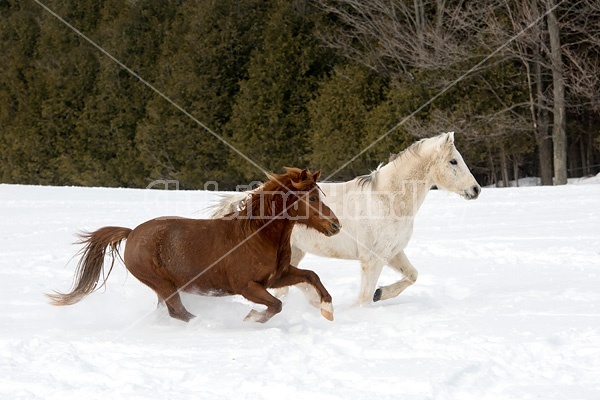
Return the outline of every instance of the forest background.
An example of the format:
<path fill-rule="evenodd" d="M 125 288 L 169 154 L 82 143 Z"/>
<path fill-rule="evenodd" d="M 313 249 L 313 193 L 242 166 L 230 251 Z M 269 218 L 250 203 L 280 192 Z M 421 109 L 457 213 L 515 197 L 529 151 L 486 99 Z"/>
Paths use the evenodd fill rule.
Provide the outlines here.
<path fill-rule="evenodd" d="M 441 0 L 275 0 L 119 1 L 111 0 L 45 1 L 46 5 L 162 93 L 262 167 L 279 173 L 284 165 L 320 169 L 333 180 L 345 180 L 368 172 L 417 139 L 455 130 L 458 147 L 481 185 L 500 184 L 525 176 L 541 177 L 541 184 L 564 184 L 567 178 L 599 173 L 600 167 L 600 1 L 585 0 L 465 1 Z M 142 187 L 157 179 L 177 180 L 181 189 L 203 188 L 206 181 L 217 181 L 221 190 L 264 177 L 263 173 L 44 9 L 36 1 L 0 1 L 0 182 L 22 184 Z"/>

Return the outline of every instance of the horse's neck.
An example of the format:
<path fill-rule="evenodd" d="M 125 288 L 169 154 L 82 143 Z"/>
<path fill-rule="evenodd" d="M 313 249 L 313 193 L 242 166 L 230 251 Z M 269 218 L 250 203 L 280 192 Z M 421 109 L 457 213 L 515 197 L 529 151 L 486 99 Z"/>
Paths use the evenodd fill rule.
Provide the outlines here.
<path fill-rule="evenodd" d="M 295 221 L 280 217 L 271 218 L 267 217 L 261 220 L 257 225 L 257 229 L 264 238 L 272 243 L 281 245 L 282 244 L 289 243 L 292 231 Z"/>
<path fill-rule="evenodd" d="M 390 162 L 380 169 L 378 176 L 376 187 L 376 191 L 391 193 L 402 196 L 405 201 L 394 201 L 394 207 L 404 207 L 402 214 L 407 213 L 414 216 L 423 203 L 428 192 L 433 184 L 430 176 L 431 164 L 430 158 L 425 156 L 419 156 L 412 154 L 407 154 L 396 160 Z M 395 210 L 398 212 L 402 210 Z"/>

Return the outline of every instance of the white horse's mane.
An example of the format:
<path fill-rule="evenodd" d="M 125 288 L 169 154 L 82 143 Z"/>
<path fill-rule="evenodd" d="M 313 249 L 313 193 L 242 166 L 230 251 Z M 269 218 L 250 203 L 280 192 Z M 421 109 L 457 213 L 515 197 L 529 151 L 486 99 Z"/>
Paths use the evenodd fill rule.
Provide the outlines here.
<path fill-rule="evenodd" d="M 407 148 L 395 154 L 390 155 L 389 162 L 393 162 L 402 157 L 404 157 L 410 154 L 411 154 L 415 156 L 419 156 L 421 148 L 424 142 L 431 138 L 424 138 L 412 144 Z"/>
<path fill-rule="evenodd" d="M 417 156 L 417 157 L 421 156 L 422 147 L 425 142 L 433 138 L 438 138 L 442 136 L 440 135 L 430 138 L 424 138 L 412 144 L 408 147 L 395 154 L 390 155 L 388 163 L 390 163 L 406 157 L 409 155 Z M 377 176 L 382 167 L 387 164 L 381 163 L 376 169 L 365 175 L 359 176 L 355 178 L 357 186 L 363 189 L 366 188 L 372 187 L 376 184 Z"/>
<path fill-rule="evenodd" d="M 359 176 L 355 178 L 357 185 L 361 188 L 369 187 L 374 185 L 376 180 L 377 174 L 384 164 L 385 163 L 380 163 L 378 167 L 376 169 L 365 175 Z"/>

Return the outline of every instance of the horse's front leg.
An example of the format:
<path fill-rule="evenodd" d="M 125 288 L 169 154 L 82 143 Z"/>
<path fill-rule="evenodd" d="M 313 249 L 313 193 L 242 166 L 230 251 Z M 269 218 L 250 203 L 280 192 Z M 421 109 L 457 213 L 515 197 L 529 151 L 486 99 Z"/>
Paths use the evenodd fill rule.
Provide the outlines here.
<path fill-rule="evenodd" d="M 418 276 L 418 272 L 408 259 L 403 250 L 400 253 L 388 260 L 388 265 L 395 270 L 403 274 L 403 279 L 393 284 L 378 288 L 373 297 L 373 301 L 385 300 L 391 298 L 393 298 L 397 296 L 408 287 L 412 285 L 416 282 Z"/>
<path fill-rule="evenodd" d="M 301 284 L 298 287 L 305 295 L 308 299 L 310 303 L 316 307 L 320 306 L 319 305 L 317 294 L 310 286 Z M 298 248 L 292 245 L 291 249 L 292 251 L 290 263 L 293 266 L 297 267 L 306 254 L 305 252 Z M 288 294 L 289 290 L 289 287 L 282 287 L 274 290 L 274 297 L 280 298 Z"/>
<path fill-rule="evenodd" d="M 267 309 L 261 312 L 252 309 L 249 314 L 245 317 L 244 321 L 258 322 L 262 323 L 266 322 L 282 310 L 282 302 L 270 294 L 262 284 L 252 281 L 246 285 L 246 287 L 239 293 L 247 299 L 253 302 L 266 305 Z"/>
<path fill-rule="evenodd" d="M 324 286 L 316 273 L 310 270 L 303 270 L 290 265 L 289 268 L 288 273 L 282 276 L 278 281 L 274 283 L 272 287 L 275 288 L 290 286 L 303 283 L 311 286 L 315 289 L 319 296 L 321 313 L 326 319 L 333 321 L 333 309 L 331 296 Z"/>

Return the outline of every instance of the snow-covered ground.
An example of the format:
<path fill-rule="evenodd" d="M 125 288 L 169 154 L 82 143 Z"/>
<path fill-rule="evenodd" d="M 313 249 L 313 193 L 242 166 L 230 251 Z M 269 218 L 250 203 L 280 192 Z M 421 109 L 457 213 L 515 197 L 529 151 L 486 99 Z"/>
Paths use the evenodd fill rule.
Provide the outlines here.
<path fill-rule="evenodd" d="M 508 187 L 518 187 L 541 186 L 541 178 L 537 177 L 525 177 L 520 179 L 517 181 L 513 180 L 509 181 Z M 577 178 L 568 178 L 568 184 L 596 184 L 600 183 L 600 173 L 594 176 L 589 176 Z M 487 187 L 496 187 L 496 185 L 491 185 Z M 499 186 L 503 186 L 501 181 Z"/>
<path fill-rule="evenodd" d="M 215 198 L 213 193 L 89 188 L 67 188 L 0 185 L 0 397 L 8 399 L 373 399 L 600 399 L 600 184 L 484 190 L 479 200 L 468 202 L 444 192 L 431 191 L 417 218 L 415 233 L 406 253 L 420 271 L 419 281 L 398 298 L 359 308 L 351 308 L 360 287 L 358 263 L 308 256 L 301 265 L 316 271 L 332 294 L 336 310 L 334 323 L 326 320 L 294 288 L 284 300 L 283 312 L 264 325 L 241 322 L 253 305 L 238 297 L 214 298 L 184 295 L 186 306 L 199 317 L 187 325 L 155 310 L 155 294 L 117 265 L 104 292 L 96 292 L 74 306 L 58 308 L 47 304 L 43 292 L 69 289 L 77 259 L 74 232 L 112 225 L 132 227 L 159 215 L 205 216 L 204 208 Z M 386 268 L 379 284 L 396 281 L 400 276 Z"/>

